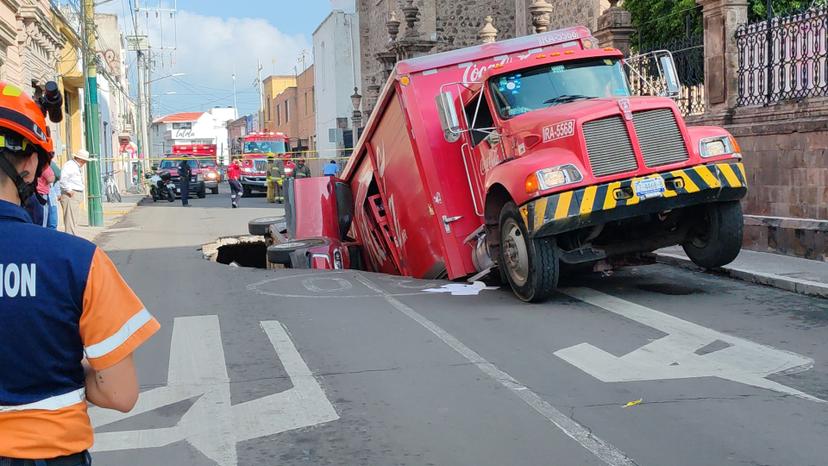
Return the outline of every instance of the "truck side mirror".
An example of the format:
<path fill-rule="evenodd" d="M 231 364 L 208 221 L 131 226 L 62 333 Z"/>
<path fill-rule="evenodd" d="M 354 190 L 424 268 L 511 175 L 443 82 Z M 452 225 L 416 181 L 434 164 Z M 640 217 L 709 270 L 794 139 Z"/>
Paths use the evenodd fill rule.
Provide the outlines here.
<path fill-rule="evenodd" d="M 674 61 L 672 55 L 662 55 L 660 58 L 660 62 L 663 72 L 668 95 L 671 96 L 675 96 L 679 94 L 680 88 Z"/>
<path fill-rule="evenodd" d="M 451 92 L 442 92 L 436 96 L 436 103 L 445 140 L 450 143 L 454 143 L 460 139 L 462 133 L 460 124 L 454 102 L 454 98 Z"/>

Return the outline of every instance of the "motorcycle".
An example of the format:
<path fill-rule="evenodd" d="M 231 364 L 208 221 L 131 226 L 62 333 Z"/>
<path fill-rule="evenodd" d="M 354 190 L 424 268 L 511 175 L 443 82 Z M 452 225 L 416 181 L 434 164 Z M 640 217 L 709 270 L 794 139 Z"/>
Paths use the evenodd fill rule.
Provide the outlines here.
<path fill-rule="evenodd" d="M 166 171 L 163 171 L 159 173 L 146 174 L 150 184 L 150 193 L 154 202 L 165 199 L 169 202 L 174 202 L 176 198 L 176 189 L 175 184 L 172 180 L 170 173 Z"/>

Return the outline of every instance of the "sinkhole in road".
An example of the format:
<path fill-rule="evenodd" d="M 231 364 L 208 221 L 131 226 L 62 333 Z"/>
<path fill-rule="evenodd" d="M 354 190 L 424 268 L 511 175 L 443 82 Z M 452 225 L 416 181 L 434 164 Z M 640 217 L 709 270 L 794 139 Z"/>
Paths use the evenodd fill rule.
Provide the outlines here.
<path fill-rule="evenodd" d="M 215 242 L 203 246 L 202 249 L 205 259 L 222 264 L 241 267 L 266 269 L 267 265 L 266 252 L 267 254 L 267 245 L 262 236 L 240 236 L 238 237 L 226 237 L 220 238 Z"/>

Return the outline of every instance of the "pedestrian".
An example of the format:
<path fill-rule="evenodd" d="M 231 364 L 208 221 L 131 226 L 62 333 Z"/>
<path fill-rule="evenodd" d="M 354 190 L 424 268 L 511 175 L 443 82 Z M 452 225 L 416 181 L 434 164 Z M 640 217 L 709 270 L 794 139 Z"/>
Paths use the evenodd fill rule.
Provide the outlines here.
<path fill-rule="evenodd" d="M 307 178 L 311 177 L 311 172 L 309 168 L 305 163 L 305 159 L 298 159 L 294 173 L 295 178 Z"/>
<path fill-rule="evenodd" d="M 82 172 L 82 168 L 89 160 L 89 152 L 82 149 L 73 154 L 73 158 L 65 163 L 61 170 L 60 188 L 61 190 L 60 203 L 62 207 L 65 232 L 73 235 L 77 235 L 77 221 L 79 218 L 78 210 L 84 196 L 84 184 Z"/>
<path fill-rule="evenodd" d="M 5 278 L 0 286 L 0 339 L 4 347 L 0 357 L 0 464 L 20 466 L 88 466 L 92 463 L 88 451 L 93 445 L 93 430 L 87 411 L 89 401 L 97 406 L 125 412 L 131 410 L 137 400 L 139 388 L 132 356 L 160 327 L 126 283 L 106 254 L 87 240 L 33 225 L 20 204 L 30 196 L 33 181 L 50 163 L 53 146 L 40 106 L 14 86 L 0 83 L 0 231 L 0 262 Z"/>
<path fill-rule="evenodd" d="M 58 229 L 59 217 L 58 210 L 60 195 L 60 186 L 59 182 L 61 174 L 60 169 L 53 159 L 50 165 L 51 169 L 55 175 L 54 180 L 50 186 L 50 190 L 48 198 L 48 206 L 49 208 L 47 218 L 47 227 L 54 230 Z"/>
<path fill-rule="evenodd" d="M 336 176 L 339 171 L 339 167 L 335 159 L 331 159 L 325 166 L 323 170 L 323 176 Z"/>
<path fill-rule="evenodd" d="M 242 187 L 240 183 L 241 171 L 240 163 L 238 158 L 234 158 L 229 166 L 228 165 L 227 172 L 228 181 L 231 191 L 231 202 L 232 208 L 238 208 L 238 201 L 242 196 Z"/>
<path fill-rule="evenodd" d="M 189 191 L 192 171 L 188 158 L 182 158 L 177 167 L 179 178 L 179 188 L 182 202 L 182 206 L 187 207 L 189 206 Z"/>
<path fill-rule="evenodd" d="M 34 201 L 31 203 L 33 210 L 32 220 L 34 224 L 46 227 L 49 215 L 49 194 L 52 184 L 55 180 L 55 175 L 49 163 L 42 171 L 42 174 L 37 178 L 36 190 L 35 194 L 29 199 Z"/>

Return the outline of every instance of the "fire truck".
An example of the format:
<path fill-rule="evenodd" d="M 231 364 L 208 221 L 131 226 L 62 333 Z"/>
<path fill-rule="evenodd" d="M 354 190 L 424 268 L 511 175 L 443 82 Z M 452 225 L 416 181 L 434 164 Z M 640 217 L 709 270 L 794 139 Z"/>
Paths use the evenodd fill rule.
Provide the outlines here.
<path fill-rule="evenodd" d="M 247 134 L 243 139 L 241 168 L 242 172 L 240 182 L 243 188 L 243 195 L 248 196 L 255 191 L 263 192 L 267 190 L 266 182 L 268 157 L 274 157 L 280 161 L 288 156 L 289 149 L 288 138 L 283 132 L 260 132 Z"/>
<path fill-rule="evenodd" d="M 598 47 L 588 28 L 575 27 L 398 62 L 384 88 L 362 136 L 340 178 L 309 178 L 287 183 L 286 236 L 268 248 L 269 261 L 293 267 L 328 269 L 353 268 L 420 278 L 476 279 L 488 274 L 510 286 L 517 298 L 529 302 L 543 301 L 555 291 L 561 272 L 585 264 L 593 266 L 671 245 L 682 245 L 689 257 L 701 267 L 717 267 L 731 262 L 741 250 L 743 219 L 739 200 L 746 195 L 746 178 L 737 141 L 722 127 L 688 127 L 674 101 L 662 95 L 678 93 L 679 84 L 670 52 L 652 54 L 652 85 L 665 84 L 656 96 L 632 96 L 623 54 L 615 49 Z"/>

